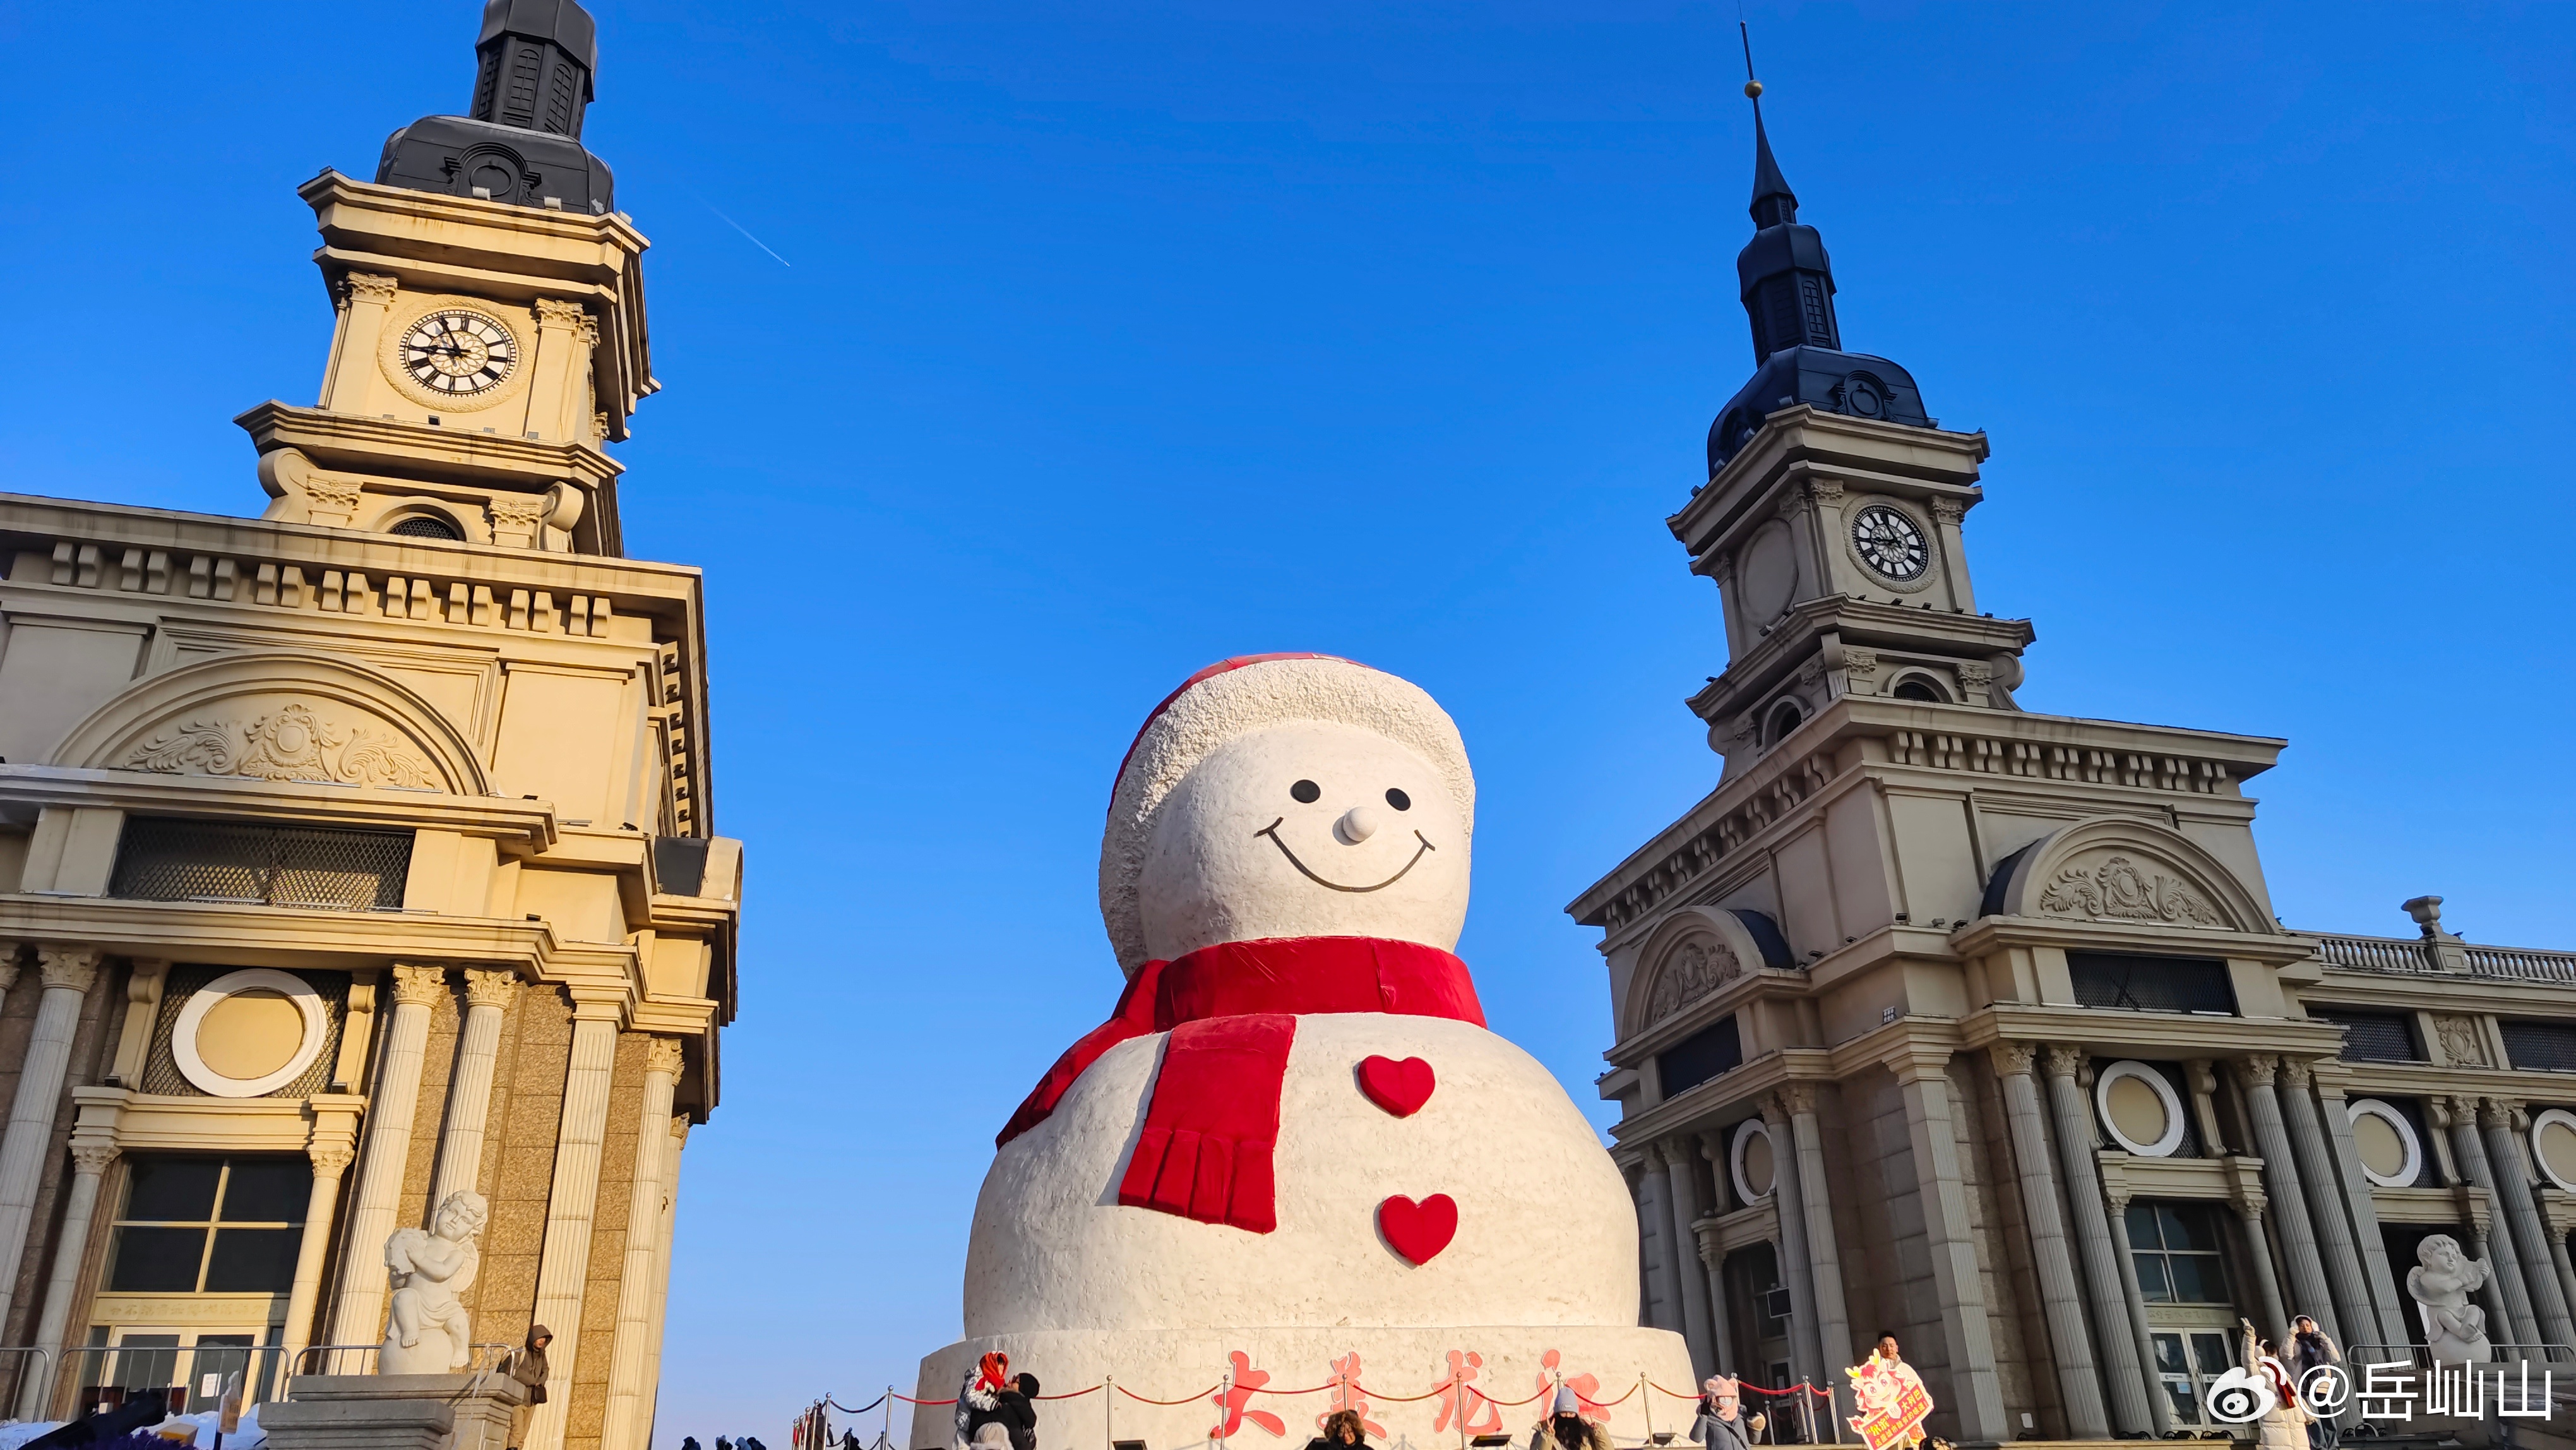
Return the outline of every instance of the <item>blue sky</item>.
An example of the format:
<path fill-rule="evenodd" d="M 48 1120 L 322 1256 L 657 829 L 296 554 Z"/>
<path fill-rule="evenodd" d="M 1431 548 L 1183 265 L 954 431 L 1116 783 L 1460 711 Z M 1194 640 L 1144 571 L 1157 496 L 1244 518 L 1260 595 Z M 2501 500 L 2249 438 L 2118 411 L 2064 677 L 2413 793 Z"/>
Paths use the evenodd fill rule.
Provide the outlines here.
<path fill-rule="evenodd" d="M 660 1436 L 783 1432 L 805 1398 L 869 1396 L 955 1334 L 966 1221 L 995 1128 L 1048 1060 L 1105 1012 L 1118 982 L 1093 905 L 1097 833 L 1112 769 L 1147 707 L 1199 664 L 1248 650 L 1331 650 L 1418 680 L 1458 717 L 1480 770 L 1479 875 L 1464 945 L 1494 1019 L 1587 1102 L 1609 1027 L 1597 957 L 1560 906 L 1713 784 L 1717 764 L 1680 700 L 1724 665 L 1718 605 L 1661 525 L 1697 481 L 1706 424 L 1752 364 L 1730 264 L 1747 231 L 1750 130 L 1730 5 L 1123 6 L 678 4 L 600 3 L 603 64 L 588 134 L 644 232 L 658 376 L 621 456 L 630 550 L 706 566 L 716 680 L 717 824 L 751 843 L 741 1019 L 725 1041 L 725 1103 L 688 1152 Z M 2431 890 L 2472 940 L 2570 947 L 2569 507 L 2576 8 L 1854 5 L 1748 2 L 1779 160 L 1833 251 L 1846 344 L 1905 362 L 1944 425 L 1988 430 L 1995 449 L 1967 535 L 1982 605 L 2035 619 L 2029 709 L 2287 736 L 2257 827 L 2276 902 L 2291 925 L 2399 933 L 2401 898 Z M 100 34 L 91 9 L 0 5 L 9 176 L 0 196 L 0 273 L 19 352 L 0 457 L 9 489 L 249 514 L 263 502 L 234 413 L 267 398 L 310 403 L 331 321 L 296 184 L 326 164 L 366 177 L 388 130 L 467 101 L 475 3 L 142 6 Z"/>

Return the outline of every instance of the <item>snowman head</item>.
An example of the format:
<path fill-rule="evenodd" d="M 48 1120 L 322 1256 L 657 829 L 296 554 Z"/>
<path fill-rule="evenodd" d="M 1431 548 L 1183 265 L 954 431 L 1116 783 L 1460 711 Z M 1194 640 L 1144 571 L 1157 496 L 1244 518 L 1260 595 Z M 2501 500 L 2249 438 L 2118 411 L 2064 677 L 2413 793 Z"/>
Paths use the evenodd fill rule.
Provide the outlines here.
<path fill-rule="evenodd" d="M 1102 915 L 1123 971 L 1221 942 L 1304 936 L 1369 936 L 1454 948 L 1467 906 L 1474 791 L 1463 744 L 1453 722 L 1422 689 L 1389 674 L 1326 655 L 1268 655 L 1227 660 L 1198 673 L 1156 708 L 1132 745 L 1113 790 L 1099 870 Z"/>

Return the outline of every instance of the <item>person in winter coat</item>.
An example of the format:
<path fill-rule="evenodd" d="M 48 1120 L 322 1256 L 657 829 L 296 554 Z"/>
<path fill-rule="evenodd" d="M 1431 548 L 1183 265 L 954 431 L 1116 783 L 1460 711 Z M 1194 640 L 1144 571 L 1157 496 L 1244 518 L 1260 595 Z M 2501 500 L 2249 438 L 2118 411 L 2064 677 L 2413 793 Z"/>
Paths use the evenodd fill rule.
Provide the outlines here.
<path fill-rule="evenodd" d="M 521 1349 L 512 1355 L 508 1376 L 529 1388 L 526 1402 L 514 1408 L 508 1450 L 523 1450 L 529 1425 L 537 1408 L 548 1401 L 546 1384 L 549 1374 L 546 1347 L 551 1341 L 551 1332 L 543 1324 L 532 1324 Z"/>
<path fill-rule="evenodd" d="M 1760 1434 L 1766 1421 L 1759 1413 L 1747 1416 L 1740 1410 L 1740 1385 L 1735 1378 L 1719 1375 L 1704 1381 L 1704 1393 L 1698 1403 L 1690 1439 L 1710 1450 L 1751 1450 L 1753 1437 Z"/>
<path fill-rule="evenodd" d="M 1022 1373 L 1013 1377 L 1010 1387 L 996 1393 L 995 1413 L 997 1420 L 1006 1430 L 1010 1450 L 1037 1450 L 1035 1399 L 1039 1393 L 1039 1382 L 1033 1374 Z"/>
<path fill-rule="evenodd" d="M 1612 1450 L 1609 1439 L 1604 1430 L 1582 1418 L 1578 1396 L 1570 1386 L 1560 1386 L 1553 1403 L 1551 1413 L 1533 1427 L 1527 1450 Z"/>
<path fill-rule="evenodd" d="M 1320 1433 L 1309 1441 L 1306 1450 L 1364 1450 L 1367 1445 L 1365 1420 L 1358 1412 L 1346 1409 L 1333 1412 L 1323 1422 Z"/>
<path fill-rule="evenodd" d="M 1012 1389 L 1007 1355 L 1000 1352 L 987 1352 L 966 1376 L 957 1397 L 954 1414 L 956 1443 L 960 1448 L 975 1445 L 978 1431 L 987 1423 L 1002 1423 L 999 1411 L 1000 1395 Z M 1005 1424 L 1006 1445 L 1008 1428 Z"/>
<path fill-rule="evenodd" d="M 2342 1357 L 2331 1338 L 2324 1334 L 2312 1316 L 2303 1314 L 2295 1318 L 2288 1367 L 2295 1386 L 2306 1384 L 2309 1373 L 2321 1365 L 2342 1363 Z M 2310 1415 L 2307 1433 L 2313 1450 L 2338 1450 L 2341 1426 L 2332 1415 Z"/>

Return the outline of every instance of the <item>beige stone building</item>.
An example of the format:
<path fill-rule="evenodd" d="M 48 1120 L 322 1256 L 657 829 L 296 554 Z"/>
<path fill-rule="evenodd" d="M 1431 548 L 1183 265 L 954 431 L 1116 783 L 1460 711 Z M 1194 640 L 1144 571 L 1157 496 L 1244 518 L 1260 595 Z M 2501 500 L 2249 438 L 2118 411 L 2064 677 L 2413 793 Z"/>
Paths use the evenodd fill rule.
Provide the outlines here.
<path fill-rule="evenodd" d="M 251 518 L 0 494 L 0 1103 L 0 1412 L 49 1417 L 120 1394 L 180 1387 L 201 1408 L 206 1375 L 244 1370 L 254 1398 L 274 1393 L 304 1346 L 372 1346 L 385 1332 L 387 1236 L 467 1188 L 489 1200 L 478 1279 L 463 1296 L 479 1343 L 515 1344 L 534 1319 L 553 1328 L 551 1397 L 530 1434 L 530 1450 L 633 1450 L 649 1441 L 682 1146 L 718 1101 L 718 1031 L 733 1012 L 741 847 L 712 833 L 701 577 L 623 556 L 613 444 L 652 382 L 637 230 L 611 203 L 607 169 L 577 143 L 595 61 L 589 17 L 569 3 L 498 0 L 486 10 L 472 116 L 427 118 L 394 135 L 373 183 L 326 171 L 301 187 L 322 233 L 316 258 L 336 323 L 316 405 L 265 402 L 241 415 L 267 506 Z M 365 1351 L 307 1358 L 299 1368 L 365 1369 Z"/>
<path fill-rule="evenodd" d="M 2479 1299 L 2497 1346 L 2576 1345 L 2568 1239 L 2576 1215 L 2576 954 L 2469 946 L 2441 928 L 2438 897 L 2407 902 L 2417 934 L 2388 938 L 2293 931 L 2276 920 L 2255 845 L 2249 781 L 2276 763 L 2280 739 L 2026 713 L 2013 699 L 2032 626 L 1979 610 L 1965 533 L 1988 440 L 1936 426 L 1901 367 L 1840 349 L 1825 254 L 1763 140 L 1757 157 L 1756 236 L 1740 264 L 1760 369 L 1712 430 L 1709 479 L 1668 522 L 1696 571 L 1718 586 L 1731 659 L 1689 702 L 1726 764 L 1718 786 L 1574 901 L 1570 914 L 1601 931 L 1616 1032 L 1599 1090 L 1621 1106 L 1614 1151 L 1633 1184 L 1643 1233 L 1645 1318 L 1685 1334 L 1699 1363 L 1774 1382 L 1833 1382 L 1891 1330 L 1938 1400 L 1933 1432 L 1966 1442 L 2201 1432 L 2207 1381 L 2236 1362 L 2240 1316 L 2279 1338 L 2291 1314 L 2310 1312 L 2357 1358 L 2402 1358 L 2425 1337 L 2406 1279 L 2427 1236 L 2448 1233 L 2496 1270 Z"/>

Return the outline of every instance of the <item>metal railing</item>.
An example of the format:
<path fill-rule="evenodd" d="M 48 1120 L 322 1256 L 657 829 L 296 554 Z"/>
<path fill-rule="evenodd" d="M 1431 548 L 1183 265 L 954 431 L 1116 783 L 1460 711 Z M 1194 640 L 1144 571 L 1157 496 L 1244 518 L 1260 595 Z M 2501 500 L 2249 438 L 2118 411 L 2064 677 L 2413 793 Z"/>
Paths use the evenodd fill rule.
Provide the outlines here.
<path fill-rule="evenodd" d="M 163 1397 L 173 1414 L 195 1414 L 218 1408 L 225 1379 L 240 1373 L 244 1406 L 290 1399 L 293 1378 L 306 1375 L 373 1375 L 381 1345 L 317 1345 L 298 1348 L 290 1365 L 284 1345 L 199 1344 L 191 1346 L 142 1344 L 129 1341 L 118 1345 L 64 1347 L 51 1356 L 41 1347 L 0 1347 L 0 1413 L 36 1419 L 77 1417 L 119 1407 L 144 1394 Z M 520 1347 L 495 1342 L 474 1344 L 466 1372 L 480 1376 L 507 1372 Z"/>

